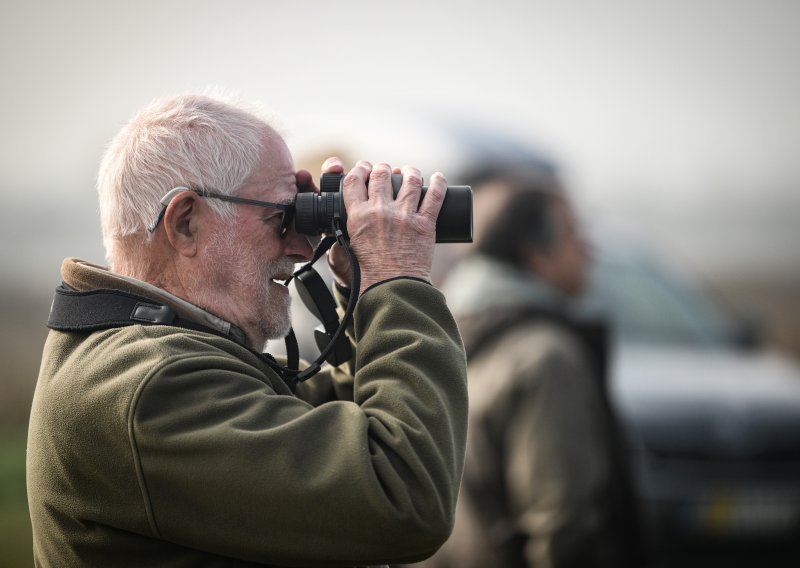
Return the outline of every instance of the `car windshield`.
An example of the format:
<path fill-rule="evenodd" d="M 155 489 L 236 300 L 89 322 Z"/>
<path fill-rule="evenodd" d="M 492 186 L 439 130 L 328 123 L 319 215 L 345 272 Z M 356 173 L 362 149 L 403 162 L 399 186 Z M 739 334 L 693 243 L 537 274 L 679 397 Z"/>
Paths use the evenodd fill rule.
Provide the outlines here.
<path fill-rule="evenodd" d="M 601 254 L 596 260 L 593 273 L 593 301 L 598 302 L 603 310 L 609 313 L 616 326 L 616 332 L 621 340 L 651 343 L 660 343 L 704 347 L 730 346 L 733 341 L 734 330 L 731 322 L 700 290 L 651 260 L 637 257 L 617 258 Z"/>

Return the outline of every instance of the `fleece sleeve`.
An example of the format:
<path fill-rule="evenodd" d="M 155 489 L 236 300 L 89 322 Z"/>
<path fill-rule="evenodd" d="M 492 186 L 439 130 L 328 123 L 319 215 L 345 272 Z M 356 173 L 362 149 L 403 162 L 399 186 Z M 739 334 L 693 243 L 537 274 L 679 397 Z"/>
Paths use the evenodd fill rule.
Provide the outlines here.
<path fill-rule="evenodd" d="M 348 565 L 413 561 L 432 554 L 449 536 L 463 465 L 467 413 L 466 366 L 459 334 L 441 294 L 428 284 L 400 279 L 372 288 L 359 300 L 354 319 L 356 354 L 352 401 L 336 401 L 314 406 L 296 397 L 276 394 L 249 364 L 222 353 L 183 354 L 165 359 L 143 384 L 131 411 L 129 428 L 143 500 L 153 535 L 185 546 L 245 560 L 280 565 Z"/>

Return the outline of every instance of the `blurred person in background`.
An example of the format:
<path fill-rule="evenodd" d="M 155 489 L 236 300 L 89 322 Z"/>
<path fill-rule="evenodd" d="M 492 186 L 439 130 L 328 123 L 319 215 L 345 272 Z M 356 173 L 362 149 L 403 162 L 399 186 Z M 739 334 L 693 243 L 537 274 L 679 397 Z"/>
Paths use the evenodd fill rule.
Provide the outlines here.
<path fill-rule="evenodd" d="M 569 198 L 553 172 L 527 167 L 515 172 L 507 168 L 489 168 L 469 178 L 474 190 L 475 245 L 448 274 L 442 288 L 460 328 L 467 353 L 470 403 L 467 455 L 454 532 L 446 544 L 425 566 L 536 568 L 641 567 L 643 560 L 639 529 L 624 452 L 605 389 L 607 339 L 603 322 L 583 316 L 577 306 L 587 281 L 590 253 Z"/>
<path fill-rule="evenodd" d="M 355 358 L 295 386 L 292 370 L 262 351 L 268 339 L 285 336 L 290 328 L 289 291 L 283 283 L 296 265 L 312 257 L 312 244 L 291 224 L 296 193 L 317 190 L 308 171 L 297 171 L 281 135 L 248 107 L 194 94 L 155 101 L 121 130 L 108 148 L 99 173 L 100 212 L 109 268 L 73 258 L 64 261 L 31 413 L 27 457 L 27 482 L 36 566 L 146 566 L 367 565 L 419 560 L 433 553 L 450 534 L 463 462 L 467 411 L 465 358 L 459 334 L 442 294 L 428 283 L 437 215 L 447 188 L 443 175 L 434 173 L 422 202 L 420 171 L 407 167 L 397 199 L 392 196 L 390 165 L 359 162 L 345 178 L 343 193 L 352 247 L 361 267 L 361 285 L 350 332 Z M 335 246 L 328 258 L 341 297 L 349 297 L 352 273 L 347 254 Z M 323 171 L 344 172 L 339 159 L 328 159 Z"/>

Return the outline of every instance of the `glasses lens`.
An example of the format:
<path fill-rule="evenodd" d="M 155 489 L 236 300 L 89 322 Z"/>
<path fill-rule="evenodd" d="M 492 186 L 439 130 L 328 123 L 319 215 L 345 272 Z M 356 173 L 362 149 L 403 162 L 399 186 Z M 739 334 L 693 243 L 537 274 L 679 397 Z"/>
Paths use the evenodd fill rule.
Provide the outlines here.
<path fill-rule="evenodd" d="M 283 239 L 285 239 L 291 225 L 294 217 L 295 209 L 293 205 L 289 205 L 282 213 L 281 222 L 279 228 L 279 236 Z"/>

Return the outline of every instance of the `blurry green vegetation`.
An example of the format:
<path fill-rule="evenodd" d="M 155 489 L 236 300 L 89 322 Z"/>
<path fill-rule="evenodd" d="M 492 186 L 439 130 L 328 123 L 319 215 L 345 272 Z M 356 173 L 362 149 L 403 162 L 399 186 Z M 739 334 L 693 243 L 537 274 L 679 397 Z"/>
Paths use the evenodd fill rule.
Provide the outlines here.
<path fill-rule="evenodd" d="M 4 316 L 0 326 L 0 419 L 0 568 L 24 568 L 33 566 L 31 525 L 28 511 L 25 478 L 26 434 L 31 401 L 38 373 L 39 361 L 47 330 L 45 325 L 50 303 L 50 296 L 6 287 L 0 298 L 0 307 Z"/>
<path fill-rule="evenodd" d="M 0 568 L 19 568 L 33 565 L 31 528 L 28 512 L 25 482 L 25 459 L 26 435 L 24 429 L 16 432 L 4 431 L 0 436 Z"/>

